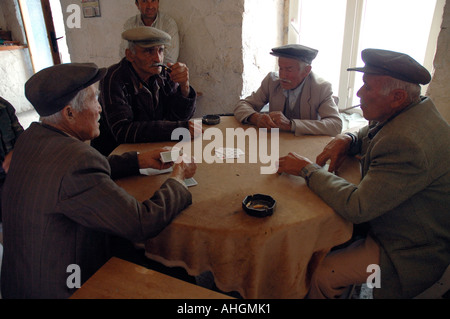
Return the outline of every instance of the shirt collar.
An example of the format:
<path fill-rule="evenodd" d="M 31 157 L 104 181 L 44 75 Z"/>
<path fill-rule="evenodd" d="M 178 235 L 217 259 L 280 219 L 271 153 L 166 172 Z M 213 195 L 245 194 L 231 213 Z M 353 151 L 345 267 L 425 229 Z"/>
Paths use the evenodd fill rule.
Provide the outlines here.
<path fill-rule="evenodd" d="M 288 90 L 284 90 L 283 88 L 283 93 L 285 97 L 292 97 L 296 100 L 302 91 L 305 83 L 305 79 L 299 86 L 294 89 Z"/>

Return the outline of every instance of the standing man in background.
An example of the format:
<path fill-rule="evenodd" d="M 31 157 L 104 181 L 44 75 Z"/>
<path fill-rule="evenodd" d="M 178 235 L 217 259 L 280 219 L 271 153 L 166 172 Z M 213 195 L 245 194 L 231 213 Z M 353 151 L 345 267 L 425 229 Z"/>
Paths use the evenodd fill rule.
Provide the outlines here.
<path fill-rule="evenodd" d="M 156 28 L 166 32 L 171 36 L 171 43 L 165 47 L 165 56 L 164 63 L 176 63 L 179 55 L 179 36 L 177 23 L 168 15 L 159 11 L 159 0 L 135 0 L 135 4 L 140 13 L 128 19 L 123 26 L 123 31 L 142 26 L 147 26 Z M 125 55 L 125 50 L 127 47 L 127 41 L 122 40 L 120 48 L 120 56 L 122 59 Z"/>

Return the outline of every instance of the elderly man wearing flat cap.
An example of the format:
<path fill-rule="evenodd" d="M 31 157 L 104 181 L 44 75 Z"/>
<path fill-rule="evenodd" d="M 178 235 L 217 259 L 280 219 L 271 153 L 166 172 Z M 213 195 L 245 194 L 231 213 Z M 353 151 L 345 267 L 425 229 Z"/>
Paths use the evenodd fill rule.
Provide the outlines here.
<path fill-rule="evenodd" d="M 100 84 L 101 92 L 100 101 L 103 108 L 103 115 L 101 123 L 101 134 L 99 138 L 92 141 L 92 146 L 107 156 L 118 144 L 164 141 L 170 141 L 173 130 L 180 127 L 189 128 L 192 136 L 196 135 L 193 121 L 189 121 L 195 112 L 196 92 L 189 84 L 189 70 L 185 64 L 178 62 L 174 64 L 163 65 L 164 53 L 164 48 L 170 41 L 170 35 L 158 29 L 144 26 L 128 30 L 122 33 L 122 37 L 130 43 L 125 56 L 119 63 L 109 67 L 107 74 Z"/>
<path fill-rule="evenodd" d="M 169 168 L 160 162 L 160 149 L 139 154 L 132 152 L 107 158 L 84 142 L 99 135 L 98 123 L 101 108 L 97 100 L 97 82 L 104 77 L 106 70 L 97 68 L 95 64 L 73 64 L 56 65 L 43 70 L 31 77 L 25 86 L 25 94 L 41 117 L 41 123 L 35 122 L 23 133 L 16 144 L 10 167 L 3 191 L 3 216 L 4 250 L 1 284 L 3 298 L 66 298 L 72 295 L 78 280 L 68 278 L 73 274 L 73 266 L 79 266 L 79 283 L 83 283 L 110 258 L 109 243 L 112 235 L 134 241 L 139 241 L 156 235 L 192 201 L 190 192 L 183 183 L 183 179 L 194 175 L 196 168 L 195 164 L 181 161 L 173 166 L 173 173 L 153 196 L 143 202 L 139 202 L 116 184 L 113 178 L 139 174 L 139 168 Z"/>
<path fill-rule="evenodd" d="M 363 85 L 357 93 L 361 100 L 361 107 L 364 117 L 372 123 L 357 133 L 339 135 L 328 144 L 316 160 L 317 164 L 295 153 L 291 153 L 279 160 L 279 171 L 304 177 L 310 189 L 316 193 L 342 217 L 355 224 L 368 223 L 368 233 L 362 239 L 356 240 L 346 248 L 334 251 L 326 257 L 314 274 L 311 283 L 310 298 L 338 298 L 349 285 L 366 283 L 370 274 L 378 278 L 373 294 L 375 298 L 411 298 L 416 297 L 438 281 L 450 263 L 450 167 L 450 127 L 439 113 L 430 98 L 420 96 L 421 86 L 430 82 L 431 76 L 427 70 L 408 55 L 391 51 L 375 49 L 365 49 L 361 54 L 366 66 L 347 70 L 363 72 Z M 362 177 L 360 183 L 355 185 L 333 174 L 348 155 L 361 155 Z M 331 159 L 328 171 L 321 166 Z M 378 273 L 373 274 L 374 265 L 380 267 Z"/>
<path fill-rule="evenodd" d="M 317 50 L 301 45 L 287 45 L 272 49 L 271 54 L 278 57 L 279 73 L 271 72 L 263 80 L 259 89 L 237 103 L 234 112 L 235 117 L 239 122 L 251 124 L 261 128 L 279 128 L 280 130 L 293 132 L 296 136 L 305 135 L 325 135 L 334 136 L 342 132 L 342 122 L 333 95 L 331 84 L 319 77 L 312 70 L 311 63 L 318 54 Z M 268 102 L 269 104 L 269 114 L 259 113 Z"/>

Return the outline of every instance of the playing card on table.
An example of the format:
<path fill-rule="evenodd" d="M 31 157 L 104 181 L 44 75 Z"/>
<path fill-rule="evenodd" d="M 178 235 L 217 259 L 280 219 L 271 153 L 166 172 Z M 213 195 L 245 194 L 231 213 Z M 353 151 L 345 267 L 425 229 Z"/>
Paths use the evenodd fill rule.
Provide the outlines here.
<path fill-rule="evenodd" d="M 223 159 L 234 158 L 238 158 L 242 155 L 244 155 L 244 153 L 241 149 L 231 148 L 220 148 L 216 150 L 216 156 Z"/>

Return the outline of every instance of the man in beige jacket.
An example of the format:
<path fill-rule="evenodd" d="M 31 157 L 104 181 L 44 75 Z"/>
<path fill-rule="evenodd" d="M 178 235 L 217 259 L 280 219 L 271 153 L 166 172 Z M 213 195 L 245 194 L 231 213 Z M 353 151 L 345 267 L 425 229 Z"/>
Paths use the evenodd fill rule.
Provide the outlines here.
<path fill-rule="evenodd" d="M 251 124 L 261 128 L 278 128 L 284 131 L 292 131 L 296 136 L 305 135 L 324 135 L 335 136 L 342 131 L 342 122 L 333 95 L 331 84 L 311 72 L 311 64 L 319 51 L 300 45 L 287 45 L 272 49 L 271 55 L 279 57 L 279 75 L 274 72 L 269 73 L 263 80 L 259 89 L 246 98 L 239 101 L 234 111 L 234 115 L 239 122 Z M 259 113 L 263 108 L 269 102 L 269 113 Z"/>

